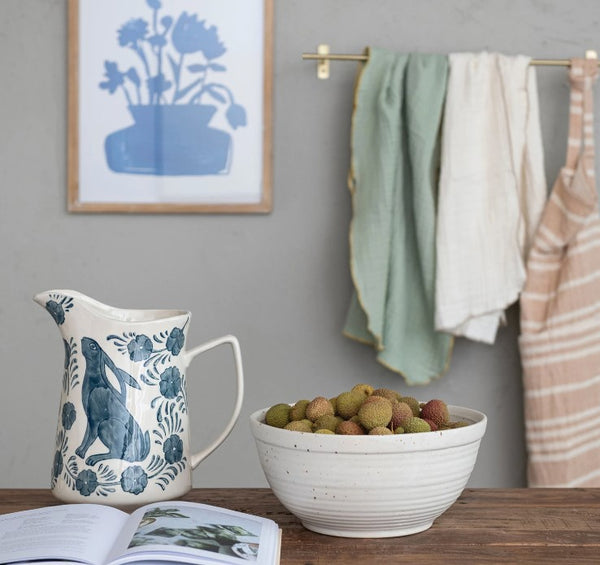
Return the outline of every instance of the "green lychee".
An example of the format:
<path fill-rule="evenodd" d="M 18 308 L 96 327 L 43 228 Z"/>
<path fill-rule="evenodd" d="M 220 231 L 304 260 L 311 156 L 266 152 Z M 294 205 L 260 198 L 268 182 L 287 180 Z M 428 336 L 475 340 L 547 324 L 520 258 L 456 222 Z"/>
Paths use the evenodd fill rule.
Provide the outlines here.
<path fill-rule="evenodd" d="M 413 433 L 428 432 L 432 430 L 429 425 L 426 421 L 422 419 L 417 417 L 413 417 L 405 424 L 404 429 L 405 433 Z"/>
<path fill-rule="evenodd" d="M 306 408 L 310 401 L 304 399 L 297 401 L 294 405 L 290 410 L 289 416 L 291 421 L 297 421 L 302 420 L 306 418 Z"/>
<path fill-rule="evenodd" d="M 392 403 L 386 398 L 379 396 L 371 396 L 362 405 L 359 410 L 358 415 L 360 423 L 365 429 L 370 430 L 379 426 L 387 426 L 392 418 Z"/>
<path fill-rule="evenodd" d="M 312 428 L 312 423 L 306 419 L 301 420 L 291 421 L 283 428 L 287 430 L 305 432 L 312 433 L 313 429 Z"/>
<path fill-rule="evenodd" d="M 324 429 L 329 429 L 334 432 L 338 424 L 343 420 L 341 417 L 330 414 L 325 414 L 317 419 L 313 424 L 312 427 L 313 430 Z"/>
<path fill-rule="evenodd" d="M 337 398 L 336 402 L 337 414 L 344 419 L 349 419 L 358 413 L 360 407 L 365 399 L 365 395 L 361 392 L 357 390 L 357 391 L 342 392 Z"/>
<path fill-rule="evenodd" d="M 289 418 L 290 406 L 287 404 L 281 403 L 274 405 L 267 410 L 265 417 L 265 421 L 268 425 L 280 428 L 284 428 L 289 422 Z"/>
<path fill-rule="evenodd" d="M 324 434 L 335 435 L 335 432 L 329 429 L 319 429 L 314 432 L 316 434 Z"/>

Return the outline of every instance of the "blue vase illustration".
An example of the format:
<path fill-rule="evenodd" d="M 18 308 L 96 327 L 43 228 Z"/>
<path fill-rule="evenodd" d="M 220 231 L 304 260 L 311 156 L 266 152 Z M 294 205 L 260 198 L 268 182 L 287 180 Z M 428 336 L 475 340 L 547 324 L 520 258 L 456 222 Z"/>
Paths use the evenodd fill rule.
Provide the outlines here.
<path fill-rule="evenodd" d="M 232 91 L 225 84 L 211 80 L 212 75 L 227 73 L 227 67 L 215 61 L 228 51 L 219 38 L 217 26 L 209 26 L 195 14 L 181 13 L 176 19 L 169 15 L 160 16 L 162 0 L 146 0 L 146 5 L 154 12 L 148 22 L 142 18 L 132 18 L 117 30 L 118 46 L 131 50 L 141 64 L 122 71 L 115 61 L 104 60 L 105 78 L 98 86 L 109 93 L 122 92 L 134 122 L 108 134 L 104 143 L 107 165 L 113 172 L 120 173 L 155 175 L 221 175 L 229 173 L 232 161 L 232 135 L 223 126 L 233 130 L 247 125 L 246 109 L 236 102 Z M 210 125 L 216 115 L 221 115 L 220 128 Z"/>
<path fill-rule="evenodd" d="M 163 175 L 194 175 L 225 174 L 229 172 L 231 156 L 231 135 L 224 131 L 210 127 L 209 122 L 218 109 L 214 105 L 138 105 L 128 107 L 134 119 L 134 124 L 111 134 L 106 138 L 105 149 L 108 167 L 115 172 L 124 173 Z"/>

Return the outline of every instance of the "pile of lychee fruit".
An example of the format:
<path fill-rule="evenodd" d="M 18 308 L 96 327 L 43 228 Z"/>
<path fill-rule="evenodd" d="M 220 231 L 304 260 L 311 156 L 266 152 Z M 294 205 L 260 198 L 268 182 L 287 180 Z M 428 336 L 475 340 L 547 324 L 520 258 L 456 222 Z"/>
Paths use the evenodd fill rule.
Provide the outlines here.
<path fill-rule="evenodd" d="M 351 389 L 331 398 L 318 396 L 310 400 L 302 399 L 292 405 L 283 403 L 275 404 L 268 409 L 265 416 L 265 423 L 271 426 L 295 431 L 322 434 L 355 435 L 387 435 L 426 432 L 444 430 L 469 425 L 464 421 L 451 421 L 447 405 L 443 400 L 437 399 L 421 402 L 412 397 L 404 396 L 397 392 L 386 388 L 375 389 L 368 384 L 357 384 Z"/>

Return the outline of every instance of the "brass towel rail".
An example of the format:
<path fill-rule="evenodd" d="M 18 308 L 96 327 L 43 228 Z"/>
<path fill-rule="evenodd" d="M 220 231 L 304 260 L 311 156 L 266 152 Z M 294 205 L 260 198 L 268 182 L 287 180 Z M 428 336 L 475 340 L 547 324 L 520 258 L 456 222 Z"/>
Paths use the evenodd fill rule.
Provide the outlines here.
<path fill-rule="evenodd" d="M 368 54 L 338 54 L 329 52 L 329 45 L 325 44 L 320 44 L 317 48 L 317 53 L 302 53 L 302 59 L 307 60 L 317 60 L 317 75 L 319 79 L 328 79 L 330 74 L 329 65 L 329 61 L 351 61 L 364 62 L 368 61 Z M 537 66 L 570 66 L 570 59 L 532 59 L 530 64 Z M 598 59 L 596 50 L 587 50 L 585 54 L 586 58 Z M 600 61 L 597 63 L 600 65 Z"/>

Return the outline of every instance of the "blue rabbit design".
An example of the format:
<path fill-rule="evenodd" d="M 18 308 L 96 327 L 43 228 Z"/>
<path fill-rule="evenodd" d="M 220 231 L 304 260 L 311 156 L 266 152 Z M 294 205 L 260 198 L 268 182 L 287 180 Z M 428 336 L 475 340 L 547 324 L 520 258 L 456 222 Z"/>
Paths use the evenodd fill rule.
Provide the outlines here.
<path fill-rule="evenodd" d="M 87 417 L 87 427 L 81 444 L 76 450 L 77 456 L 84 458 L 91 445 L 98 439 L 108 448 L 108 452 L 89 456 L 85 462 L 91 466 L 105 459 L 119 459 L 131 462 L 142 461 L 147 457 L 150 450 L 150 440 L 148 431 L 144 432 L 126 406 L 127 385 L 140 390 L 139 385 L 132 376 L 117 367 L 96 341 L 88 337 L 83 337 L 81 341 L 83 354 L 86 364 L 82 387 L 82 400 L 84 411 Z M 106 374 L 106 367 L 114 373 L 120 385 L 120 391 L 110 384 Z"/>

